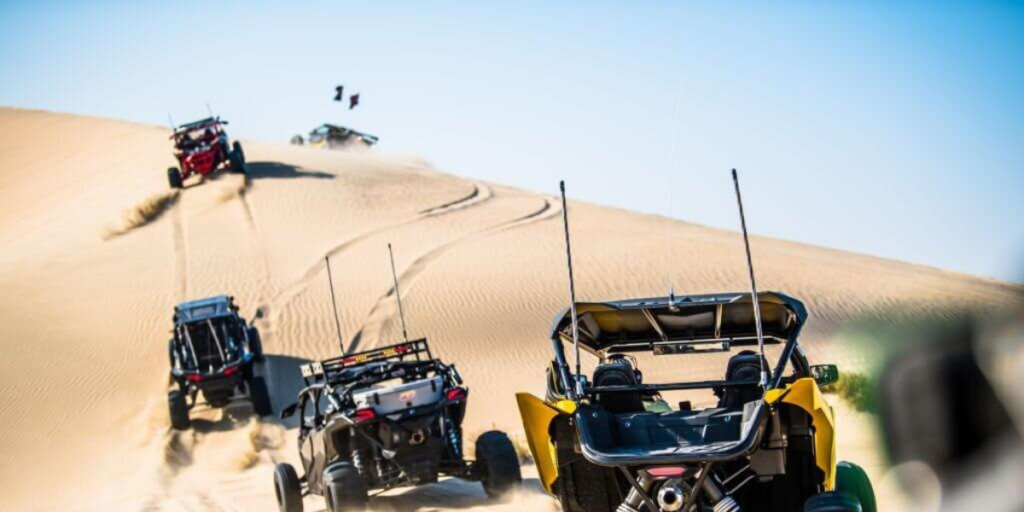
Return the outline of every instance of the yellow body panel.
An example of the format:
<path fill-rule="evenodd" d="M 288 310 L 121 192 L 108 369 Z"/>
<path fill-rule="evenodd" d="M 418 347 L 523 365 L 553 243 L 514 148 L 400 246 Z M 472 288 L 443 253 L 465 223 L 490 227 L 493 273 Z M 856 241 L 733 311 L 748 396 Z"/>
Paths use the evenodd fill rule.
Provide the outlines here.
<path fill-rule="evenodd" d="M 537 466 L 541 483 L 549 494 L 553 493 L 552 486 L 558 476 L 557 456 L 556 451 L 551 439 L 550 428 L 552 421 L 559 415 L 575 413 L 576 404 L 569 400 L 565 400 L 553 403 L 548 403 L 543 400 L 528 393 L 517 393 L 516 398 L 525 429 L 528 444 Z"/>
<path fill-rule="evenodd" d="M 832 409 L 825 400 L 816 383 L 812 378 L 803 378 L 797 380 L 785 388 L 769 390 L 766 395 L 766 401 L 772 405 L 781 401 L 801 408 L 811 416 L 813 423 L 815 435 L 816 465 L 824 472 L 825 478 L 824 486 L 827 491 L 833 490 L 835 485 L 836 456 L 835 433 L 835 424 Z"/>
<path fill-rule="evenodd" d="M 308 147 L 313 148 L 325 148 L 327 145 L 326 139 L 321 141 L 315 142 L 310 142 L 308 143 Z"/>

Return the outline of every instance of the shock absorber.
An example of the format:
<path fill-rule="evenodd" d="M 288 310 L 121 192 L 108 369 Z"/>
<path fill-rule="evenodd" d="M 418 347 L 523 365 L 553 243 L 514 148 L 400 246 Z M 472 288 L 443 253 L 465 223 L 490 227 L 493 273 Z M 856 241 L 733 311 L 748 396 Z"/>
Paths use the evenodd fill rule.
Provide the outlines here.
<path fill-rule="evenodd" d="M 711 500 L 715 504 L 713 508 L 714 512 L 742 512 L 742 509 L 736 501 L 729 495 L 724 493 L 711 478 L 705 478 L 702 484 L 702 488 L 707 494 Z"/>
<path fill-rule="evenodd" d="M 353 465 L 360 475 L 365 475 L 365 466 L 364 466 L 362 450 L 357 450 L 351 451 L 351 460 Z"/>
<path fill-rule="evenodd" d="M 352 466 L 357 470 L 359 474 L 365 477 L 368 469 L 365 465 L 364 457 L 365 455 L 365 450 L 360 447 L 357 439 L 353 436 L 349 438 L 349 442 Z"/>
<path fill-rule="evenodd" d="M 462 439 L 460 427 L 454 425 L 450 418 L 446 416 L 445 419 L 445 429 L 448 445 L 451 451 L 453 459 L 458 460 L 462 460 Z"/>
<path fill-rule="evenodd" d="M 632 488 L 622 503 L 617 507 L 616 512 L 641 512 L 646 509 L 643 496 L 636 488 Z M 650 490 L 655 480 L 647 471 L 639 471 L 636 483 L 645 495 Z"/>

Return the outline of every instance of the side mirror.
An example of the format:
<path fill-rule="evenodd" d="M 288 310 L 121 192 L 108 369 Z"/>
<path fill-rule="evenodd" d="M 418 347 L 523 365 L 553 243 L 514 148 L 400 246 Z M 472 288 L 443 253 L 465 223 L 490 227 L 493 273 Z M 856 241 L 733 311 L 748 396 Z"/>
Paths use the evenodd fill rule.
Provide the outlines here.
<path fill-rule="evenodd" d="M 837 383 L 839 379 L 839 371 L 837 366 L 833 364 L 826 364 L 824 365 L 813 365 L 810 369 L 815 382 L 820 386 L 825 386 Z"/>
<path fill-rule="evenodd" d="M 294 415 L 297 410 L 298 403 L 292 403 L 286 407 L 281 411 L 279 415 L 282 420 L 286 419 Z"/>

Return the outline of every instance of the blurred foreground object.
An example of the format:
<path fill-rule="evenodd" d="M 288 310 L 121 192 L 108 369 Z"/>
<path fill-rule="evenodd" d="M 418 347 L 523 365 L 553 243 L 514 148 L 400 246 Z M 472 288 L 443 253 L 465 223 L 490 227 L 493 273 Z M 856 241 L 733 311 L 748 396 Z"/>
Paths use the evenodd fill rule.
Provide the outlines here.
<path fill-rule="evenodd" d="M 920 510 L 1008 512 L 1024 511 L 1024 441 L 1021 435 L 1024 418 L 1024 318 L 1018 310 L 1004 315 L 918 323 L 899 330 L 901 334 L 878 337 L 879 349 L 891 351 L 881 369 L 878 391 L 878 404 L 888 452 L 897 477 Z"/>

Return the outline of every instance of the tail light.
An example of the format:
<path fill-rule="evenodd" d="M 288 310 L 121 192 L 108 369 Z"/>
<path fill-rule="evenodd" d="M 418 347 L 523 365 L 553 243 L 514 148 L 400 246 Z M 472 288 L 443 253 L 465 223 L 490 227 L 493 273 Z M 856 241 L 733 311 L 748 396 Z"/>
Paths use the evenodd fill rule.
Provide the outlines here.
<path fill-rule="evenodd" d="M 198 382 L 201 380 L 201 376 L 197 373 L 187 374 L 187 380 L 191 382 Z"/>
<path fill-rule="evenodd" d="M 450 389 L 447 393 L 447 400 L 452 401 L 462 400 L 466 398 L 467 394 L 466 390 L 459 387 Z"/>
<path fill-rule="evenodd" d="M 659 478 L 674 478 L 687 476 L 689 472 L 688 468 L 682 467 L 665 466 L 663 467 L 659 467 L 649 468 L 645 471 L 652 476 Z"/>
<path fill-rule="evenodd" d="M 354 412 L 351 418 L 354 423 L 359 424 L 365 423 L 374 420 L 377 416 L 374 410 L 369 408 L 365 408 L 363 409 L 359 409 Z"/>
<path fill-rule="evenodd" d="M 226 376 L 230 376 L 238 372 L 239 368 L 238 366 L 233 366 L 227 368 L 223 370 L 223 375 Z"/>

